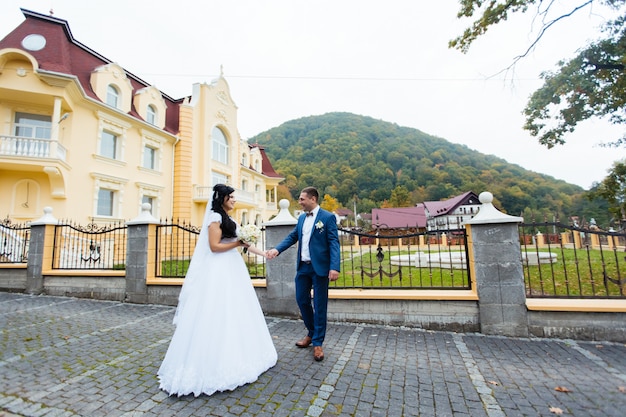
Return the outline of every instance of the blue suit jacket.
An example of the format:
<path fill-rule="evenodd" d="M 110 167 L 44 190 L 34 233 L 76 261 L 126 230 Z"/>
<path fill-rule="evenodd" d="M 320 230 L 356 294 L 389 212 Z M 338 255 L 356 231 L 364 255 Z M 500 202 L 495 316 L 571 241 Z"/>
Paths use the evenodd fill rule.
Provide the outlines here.
<path fill-rule="evenodd" d="M 309 249 L 311 257 L 311 262 L 315 272 L 317 275 L 327 277 L 330 269 L 340 271 L 340 246 L 336 221 L 336 217 L 331 213 L 320 208 L 314 222 L 309 243 Z M 306 215 L 302 214 L 299 218 L 296 226 L 284 240 L 274 248 L 280 253 L 287 249 L 298 241 L 297 266 L 299 269 L 301 262 L 301 254 L 302 228 Z"/>

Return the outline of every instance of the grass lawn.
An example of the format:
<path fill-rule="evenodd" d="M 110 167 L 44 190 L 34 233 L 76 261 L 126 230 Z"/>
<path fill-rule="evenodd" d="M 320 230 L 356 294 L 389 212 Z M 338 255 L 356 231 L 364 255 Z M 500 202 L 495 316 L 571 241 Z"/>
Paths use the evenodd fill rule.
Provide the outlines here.
<path fill-rule="evenodd" d="M 557 255 L 557 262 L 531 266 L 524 265 L 524 274 L 527 293 L 530 297 L 551 296 L 600 297 L 614 296 L 618 297 L 626 294 L 626 271 L 619 271 L 620 260 L 622 269 L 626 265 L 624 253 L 606 249 L 602 251 L 593 249 L 567 249 L 556 246 L 549 251 Z M 528 248 L 528 253 L 536 253 L 536 249 Z M 547 249 L 540 249 L 539 252 L 547 252 Z M 622 285 L 618 282 L 612 281 L 623 281 Z"/>

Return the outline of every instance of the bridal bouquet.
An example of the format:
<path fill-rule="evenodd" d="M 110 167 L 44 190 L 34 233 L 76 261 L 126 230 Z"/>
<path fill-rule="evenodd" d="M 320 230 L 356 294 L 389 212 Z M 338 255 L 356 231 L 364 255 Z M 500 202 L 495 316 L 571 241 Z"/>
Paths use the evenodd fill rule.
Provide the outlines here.
<path fill-rule="evenodd" d="M 255 244 L 260 239 L 261 235 L 261 231 L 256 225 L 252 224 L 248 224 L 238 229 L 237 235 L 238 239 L 246 244 Z"/>

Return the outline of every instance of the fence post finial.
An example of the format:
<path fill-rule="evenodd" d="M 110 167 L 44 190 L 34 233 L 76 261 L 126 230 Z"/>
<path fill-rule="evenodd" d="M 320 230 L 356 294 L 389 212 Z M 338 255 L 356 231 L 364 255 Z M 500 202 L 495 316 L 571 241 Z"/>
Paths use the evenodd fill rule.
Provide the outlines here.
<path fill-rule="evenodd" d="M 58 224 L 58 220 L 52 215 L 53 208 L 49 206 L 47 206 L 43 208 L 44 214 L 42 217 L 35 221 L 31 222 L 31 225 L 40 225 L 51 224 L 55 225 Z"/>

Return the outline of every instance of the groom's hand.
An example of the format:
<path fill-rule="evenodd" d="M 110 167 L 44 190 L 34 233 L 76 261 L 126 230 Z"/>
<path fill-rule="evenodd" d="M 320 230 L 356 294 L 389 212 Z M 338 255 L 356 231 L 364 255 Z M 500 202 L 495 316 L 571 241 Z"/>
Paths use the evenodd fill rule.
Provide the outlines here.
<path fill-rule="evenodd" d="M 329 271 L 329 275 L 328 277 L 330 281 L 336 281 L 339 277 L 339 272 L 335 270 L 331 270 Z"/>
<path fill-rule="evenodd" d="M 267 251 L 266 252 L 266 256 L 268 259 L 272 259 L 278 256 L 279 252 L 274 248 Z"/>

